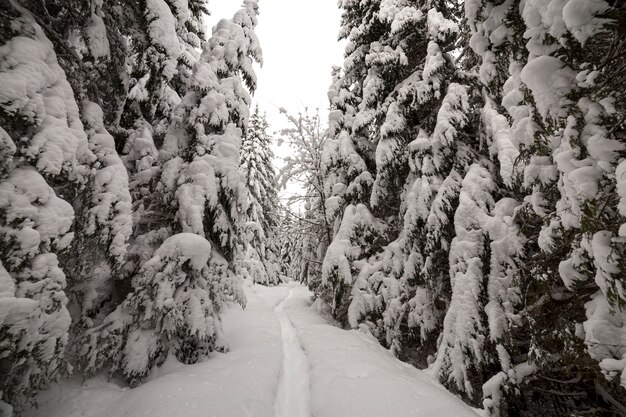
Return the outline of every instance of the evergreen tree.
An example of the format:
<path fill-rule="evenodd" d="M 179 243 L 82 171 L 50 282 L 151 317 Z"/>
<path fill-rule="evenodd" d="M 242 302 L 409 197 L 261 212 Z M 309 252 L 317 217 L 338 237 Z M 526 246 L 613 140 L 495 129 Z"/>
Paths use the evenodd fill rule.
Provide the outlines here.
<path fill-rule="evenodd" d="M 345 210 L 340 228 L 327 250 L 323 261 L 321 286 L 332 289 L 333 292 L 325 296 L 330 298 L 330 306 L 334 316 L 343 322 L 347 322 L 353 327 L 357 327 L 362 319 L 361 314 L 370 295 L 363 291 L 362 285 L 366 284 L 368 268 L 364 267 L 359 270 L 353 266 L 354 261 L 360 259 L 366 259 L 382 251 L 381 243 L 385 241 L 386 225 L 381 221 L 373 217 L 366 205 L 361 204 L 356 206 L 349 205 Z"/>
<path fill-rule="evenodd" d="M 70 342 L 74 345 L 74 338 L 81 336 L 82 332 L 96 324 L 109 312 L 114 308 L 120 297 L 119 273 L 126 259 L 128 241 L 133 230 L 132 206 L 127 173 L 123 164 L 115 149 L 114 139 L 104 126 L 103 112 L 97 104 L 85 100 L 80 109 L 89 147 L 96 159 L 85 190 L 73 197 L 73 203 L 76 214 L 74 229 L 78 231 L 69 249 L 60 259 L 69 279 L 67 291 L 72 315 L 72 329 Z M 77 346 L 72 346 L 69 350 L 74 356 Z"/>
<path fill-rule="evenodd" d="M 228 263 L 215 252 L 207 240 L 195 234 L 181 233 L 168 238 L 155 252 L 153 257 L 141 267 L 141 271 L 133 280 L 133 290 L 116 310 L 106 317 L 102 325 L 87 334 L 88 342 L 83 348 L 82 356 L 84 361 L 83 367 L 88 374 L 103 367 L 109 367 L 110 373 L 119 370 L 132 387 L 138 385 L 147 377 L 154 366 L 163 363 L 171 350 L 182 363 L 195 363 L 200 357 L 217 348 L 222 350 L 226 347 L 218 314 L 223 288 L 227 275 Z"/>
<path fill-rule="evenodd" d="M 480 76 L 494 102 L 488 110 L 494 131 L 507 132 L 502 113 L 512 122 L 508 135 L 520 152 L 518 172 L 523 170 L 523 184 L 514 184 L 519 199 L 524 201 L 516 216 L 527 243 L 516 261 L 521 270 L 516 274 L 525 306 L 512 330 L 510 358 L 517 358 L 512 369 L 497 373 L 485 386 L 485 407 L 495 415 L 504 415 L 521 403 L 532 413 L 554 414 L 566 410 L 610 409 L 618 405 L 619 390 L 614 383 L 605 383 L 585 350 L 594 358 L 610 364 L 619 354 L 604 347 L 600 350 L 594 325 L 621 319 L 618 291 L 611 291 L 614 273 L 620 274 L 623 250 L 619 238 L 620 213 L 607 207 L 617 207 L 617 181 L 616 170 L 623 147 L 623 124 L 617 115 L 624 110 L 609 103 L 619 103 L 620 88 L 612 83 L 620 77 L 615 75 L 623 65 L 611 51 L 623 43 L 619 22 L 623 19 L 624 10 L 605 2 L 582 3 L 569 1 L 549 4 L 509 2 L 467 2 L 466 13 L 472 33 L 471 47 L 481 59 Z M 574 375 L 573 369 L 579 369 L 585 376 L 575 383 L 564 383 Z M 575 401 L 555 392 L 582 392 Z"/>
<path fill-rule="evenodd" d="M 19 410 L 30 403 L 34 394 L 49 383 L 58 379 L 68 368 L 63 354 L 67 345 L 70 317 L 67 307 L 66 278 L 56 255 L 67 249 L 73 238 L 72 227 L 75 216 L 71 203 L 58 196 L 67 190 L 79 189 L 90 180 L 90 166 L 95 158 L 88 145 L 72 90 L 58 62 L 52 44 L 29 12 L 9 4 L 3 4 L 0 8 L 2 23 L 0 60 L 13 63 L 0 71 L 0 135 L 3 155 L 0 182 L 0 241 L 2 288 L 0 302 L 0 355 L 2 363 L 1 399 L 14 405 Z"/>
<path fill-rule="evenodd" d="M 624 9 L 605 2 L 514 2 L 465 1 L 465 20 L 459 19 L 461 9 L 451 2 L 389 2 L 341 2 L 344 12 L 341 36 L 349 38 L 343 72 L 333 69 L 329 139 L 324 158 L 327 219 L 334 224 L 334 239 L 326 255 L 322 282 L 350 284 L 341 301 L 334 298 L 338 284 L 328 286 L 333 296 L 325 298 L 342 324 L 367 328 L 399 356 L 423 367 L 434 360 L 442 381 L 476 405 L 484 395 L 484 406 L 495 415 L 509 412 L 499 405 L 520 395 L 517 385 L 552 375 L 541 392 L 546 413 L 590 407 L 593 388 L 583 380 L 567 387 L 559 381 L 571 378 L 563 364 L 599 371 L 584 352 L 582 328 L 592 357 L 599 359 L 606 375 L 622 373 L 618 352 L 599 353 L 596 323 L 621 323 L 621 285 L 614 277 L 623 274 L 620 199 L 620 163 L 623 152 L 623 123 L 613 81 L 623 64 L 615 61 Z M 617 407 L 615 382 L 595 387 L 603 392 L 599 407 Z M 555 386 L 564 391 L 583 389 L 588 398 L 576 404 L 549 392 Z M 466 223 L 472 206 L 484 222 Z M 359 203 L 366 204 L 371 217 L 362 208 L 354 226 L 353 213 Z M 478 194 L 473 193 L 480 177 L 487 186 Z M 585 54 L 588 44 L 605 54 Z M 618 340 L 604 335 L 610 345 L 619 345 Z M 535 402 L 529 412 L 543 409 Z"/>
<path fill-rule="evenodd" d="M 132 70 L 129 76 L 129 91 L 121 121 L 121 127 L 129 130 L 128 136 L 136 129 L 143 129 L 142 121 L 146 121 L 152 126 L 154 139 L 159 145 L 166 134 L 172 112 L 187 91 L 187 87 L 194 64 L 199 60 L 199 53 L 205 40 L 205 34 L 203 29 L 202 16 L 208 13 L 204 0 L 187 0 L 183 1 L 161 0 L 149 0 L 144 3 L 141 17 L 146 28 L 147 36 L 132 46 L 136 54 L 132 61 Z"/>
<path fill-rule="evenodd" d="M 478 164 L 473 164 L 462 182 L 458 205 L 454 218 L 455 236 L 450 245 L 450 276 L 452 289 L 450 306 L 445 316 L 441 342 L 435 364 L 435 368 L 443 380 L 476 401 L 480 400 L 482 393 L 473 387 L 483 385 L 483 366 L 490 361 L 485 348 L 488 330 L 483 309 L 487 298 L 484 275 L 488 267 L 489 246 L 488 239 L 484 225 L 488 222 L 494 203 L 492 195 L 495 185 L 490 173 Z"/>
<path fill-rule="evenodd" d="M 279 214 L 279 222 L 277 230 L 277 235 L 279 251 L 279 256 L 278 260 L 280 268 L 279 272 L 283 281 L 288 280 L 297 280 L 297 275 L 294 271 L 294 267 L 298 258 L 296 251 L 297 245 L 299 241 L 299 235 L 302 229 L 291 215 L 290 216 L 285 208 L 281 207 Z"/>
<path fill-rule="evenodd" d="M 142 248 L 144 263 L 136 262 L 133 272 L 132 287 L 123 303 L 98 326 L 85 335 L 82 356 L 89 359 L 83 364 L 85 372 L 92 373 L 103 367 L 112 372 L 121 370 L 131 385 L 142 382 L 152 367 L 161 363 L 168 351 L 173 350 L 181 361 L 192 364 L 205 353 L 223 345 L 219 340 L 219 305 L 228 298 L 245 305 L 245 297 L 234 273 L 234 261 L 238 258 L 245 226 L 245 214 L 248 204 L 244 179 L 239 169 L 240 145 L 243 131 L 247 126 L 250 98 L 241 81 L 245 80 L 249 89 L 254 92 L 255 82 L 252 61 L 262 56 L 254 31 L 258 7 L 255 1 L 248 0 L 232 20 L 222 19 L 214 29 L 212 38 L 206 43 L 200 59 L 194 68 L 187 93 L 175 110 L 158 159 L 162 166 L 155 188 L 163 199 L 157 207 L 152 206 L 155 227 L 137 238 L 137 246 Z M 154 306 L 154 314 L 144 314 L 142 305 L 157 295 L 172 298 Z M 202 249 L 202 262 L 197 263 L 189 253 L 196 246 Z M 138 351 L 145 356 L 145 362 L 137 363 L 132 360 Z M 172 306 L 185 301 L 191 305 L 172 310 Z M 160 331 L 165 331 L 168 337 L 157 342 Z M 167 283 L 160 282 L 171 270 L 171 275 Z M 148 151 L 152 148 L 150 141 L 146 139 Z M 196 305 L 203 299 L 202 308 Z M 190 272 L 189 260 L 194 264 Z"/>
<path fill-rule="evenodd" d="M 328 164 L 329 170 L 338 171 L 334 196 L 328 202 L 334 207 L 360 200 L 371 208 L 373 214 L 386 223 L 385 252 L 371 259 L 368 267 L 372 275 L 360 281 L 361 290 L 350 291 L 360 300 L 373 297 L 377 302 L 352 307 L 355 313 L 373 324 L 371 331 L 400 356 L 407 357 L 416 343 L 424 345 L 424 352 L 419 352 L 417 361 L 425 365 L 427 356 L 435 352 L 437 335 L 448 302 L 446 237 L 449 243 L 454 204 L 469 155 L 467 148 L 452 139 L 456 135 L 464 135 L 463 129 L 469 122 L 470 98 L 462 85 L 452 84 L 448 92 L 449 80 L 462 81 L 450 53 L 455 48 L 459 30 L 454 20 L 456 11 L 451 4 L 424 2 L 385 1 L 362 3 L 344 2 L 344 26 L 340 33 L 351 35 L 343 77 L 336 75 L 331 91 L 332 104 L 338 108 L 330 117 L 340 129 L 335 146 L 340 157 Z M 424 241 L 431 242 L 428 249 L 423 248 Z"/>
<path fill-rule="evenodd" d="M 242 261 L 256 282 L 271 284 L 279 283 L 278 247 L 276 240 L 277 229 L 278 195 L 276 189 L 276 177 L 273 167 L 273 154 L 270 147 L 271 139 L 267 132 L 269 126 L 265 116 L 261 114 L 257 105 L 250 118 L 247 131 L 242 143 L 240 168 L 244 175 L 250 199 L 247 217 L 257 227 L 250 227 L 251 236 L 247 243 L 247 249 Z"/>
<path fill-rule="evenodd" d="M 173 233 L 166 220 L 172 213 L 166 202 L 155 193 L 164 162 L 157 157 L 173 117 L 174 110 L 185 96 L 191 75 L 205 41 L 202 19 L 208 11 L 204 0 L 173 1 L 152 0 L 145 3 L 141 16 L 148 35 L 133 45 L 134 54 L 129 79 L 129 92 L 120 123 L 123 159 L 130 176 L 130 190 L 133 197 L 133 207 L 135 222 L 133 237 L 123 275 L 129 278 L 139 271 L 142 264 L 147 261 L 163 239 Z"/>

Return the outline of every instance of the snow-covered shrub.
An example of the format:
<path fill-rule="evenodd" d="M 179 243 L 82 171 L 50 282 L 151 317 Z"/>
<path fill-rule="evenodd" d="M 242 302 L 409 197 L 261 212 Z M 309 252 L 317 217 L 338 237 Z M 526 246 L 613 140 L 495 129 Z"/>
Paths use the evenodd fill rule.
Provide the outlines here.
<path fill-rule="evenodd" d="M 132 289 L 122 304 L 99 325 L 86 333 L 81 355 L 85 372 L 92 374 L 103 367 L 112 372 L 120 371 L 127 382 L 132 386 L 140 384 L 148 375 L 153 367 L 162 363 L 171 351 L 182 363 L 192 364 L 211 351 L 226 348 L 218 314 L 227 277 L 228 263 L 216 254 L 211 244 L 200 236 L 190 233 L 181 233 L 168 238 L 156 251 L 153 257 L 144 264 L 132 283 Z"/>

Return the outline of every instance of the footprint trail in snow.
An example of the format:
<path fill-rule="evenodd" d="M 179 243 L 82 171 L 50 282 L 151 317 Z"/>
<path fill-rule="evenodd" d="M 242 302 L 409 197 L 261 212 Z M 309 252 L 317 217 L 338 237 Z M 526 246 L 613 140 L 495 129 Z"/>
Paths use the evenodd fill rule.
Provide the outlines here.
<path fill-rule="evenodd" d="M 285 302 L 293 296 L 293 288 L 291 288 L 287 297 L 275 308 L 275 313 L 278 318 L 280 323 L 283 348 L 283 365 L 278 385 L 277 394 L 275 404 L 275 417 L 311 417 L 310 398 L 309 371 L 309 365 L 306 355 L 301 347 L 297 337 L 295 329 L 289 320 L 284 309 Z"/>

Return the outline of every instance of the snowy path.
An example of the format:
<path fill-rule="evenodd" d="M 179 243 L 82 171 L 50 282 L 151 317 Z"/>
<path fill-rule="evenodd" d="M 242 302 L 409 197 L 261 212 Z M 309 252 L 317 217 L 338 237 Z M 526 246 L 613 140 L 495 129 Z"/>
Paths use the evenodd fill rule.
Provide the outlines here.
<path fill-rule="evenodd" d="M 284 310 L 285 302 L 292 298 L 294 290 L 290 288 L 289 295 L 276 307 L 275 311 L 280 323 L 282 340 L 283 354 L 283 365 L 280 379 L 278 384 L 276 401 L 275 406 L 275 417 L 311 417 L 310 406 L 309 367 L 306 356 L 299 343 L 295 329 Z"/>
<path fill-rule="evenodd" d="M 40 396 L 40 408 L 27 413 L 25 417 L 317 417 L 478 417 L 474 411 L 444 389 L 429 375 L 399 361 L 370 337 L 356 331 L 346 331 L 330 325 L 311 307 L 310 291 L 294 283 L 271 288 L 254 285 L 245 285 L 248 302 L 246 310 L 233 305 L 222 314 L 224 331 L 231 344 L 231 352 L 217 355 L 195 365 L 184 366 L 171 357 L 161 368 L 155 370 L 147 383 L 135 389 L 122 388 L 100 376 L 83 383 L 76 379 L 53 386 Z"/>
<path fill-rule="evenodd" d="M 285 301 L 284 309 L 296 330 L 301 345 L 307 356 L 310 367 L 311 401 L 311 414 L 316 417 L 478 417 L 474 411 L 439 385 L 432 376 L 398 360 L 372 337 L 357 331 L 346 331 L 328 324 L 311 306 L 310 293 L 306 288 L 299 286 L 292 289 L 293 295 Z"/>

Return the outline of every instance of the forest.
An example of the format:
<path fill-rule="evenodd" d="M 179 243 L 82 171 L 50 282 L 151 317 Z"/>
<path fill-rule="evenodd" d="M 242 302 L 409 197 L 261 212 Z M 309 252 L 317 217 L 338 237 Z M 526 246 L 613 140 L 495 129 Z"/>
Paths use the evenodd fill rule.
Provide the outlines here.
<path fill-rule="evenodd" d="M 345 44 L 343 65 L 332 67 L 326 112 L 280 108 L 285 124 L 277 132 L 253 98 L 259 82 L 255 71 L 263 64 L 262 42 L 254 31 L 268 0 L 241 0 L 241 10 L 207 28 L 211 0 L 1 0 L 0 9 L 0 417 L 99 417 L 97 405 L 85 405 L 91 414 L 54 414 L 42 399 L 54 388 L 105 381 L 121 393 L 148 392 L 168 369 L 215 369 L 227 360 L 221 379 L 246 380 L 234 371 L 237 362 L 276 363 L 271 379 L 256 368 L 259 390 L 269 397 L 269 409 L 196 414 L 181 412 L 162 416 L 390 417 L 479 416 L 487 417 L 626 416 L 626 3 L 622 0 L 339 0 L 341 27 L 320 24 L 319 31 L 334 30 Z M 356 413 L 376 391 L 363 381 L 376 378 L 364 362 L 350 361 L 350 345 L 374 350 L 382 368 L 390 360 L 417 381 L 408 390 L 432 390 L 453 408 L 401 412 L 404 385 L 370 385 L 390 391 Z M 307 373 L 304 391 L 311 410 L 286 411 L 271 401 L 291 397 L 272 384 L 288 371 L 289 340 L 295 341 L 303 368 L 295 368 L 294 384 Z M 341 378 L 319 373 L 332 355 L 358 382 L 324 405 L 321 380 L 342 387 Z M 241 335 L 260 325 L 250 345 L 270 351 L 254 360 L 245 356 Z M 290 154 L 280 161 L 274 154 L 278 145 Z M 141 416 L 147 407 L 118 415 Z M 263 339 L 276 330 L 275 346 Z"/>

